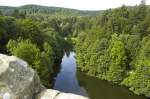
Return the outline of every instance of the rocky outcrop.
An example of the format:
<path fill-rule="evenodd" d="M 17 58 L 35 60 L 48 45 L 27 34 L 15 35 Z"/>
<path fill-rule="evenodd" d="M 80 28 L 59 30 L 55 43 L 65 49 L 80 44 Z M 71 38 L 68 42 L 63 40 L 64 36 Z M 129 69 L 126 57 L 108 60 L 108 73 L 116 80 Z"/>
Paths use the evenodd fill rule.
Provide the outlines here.
<path fill-rule="evenodd" d="M 55 90 L 48 89 L 43 91 L 39 94 L 38 94 L 36 99 L 89 99 L 82 96 L 77 95 L 69 93 L 63 93 L 56 90 Z"/>
<path fill-rule="evenodd" d="M 39 78 L 35 71 L 29 67 L 28 68 L 28 64 L 24 61 L 14 56 L 8 56 L 0 54 L 0 99 L 31 99 L 35 96 L 33 95 L 37 93 L 41 90 L 41 86 Z"/>
<path fill-rule="evenodd" d="M 14 56 L 9 56 L 1 54 L 0 55 L 0 99 L 87 99 L 87 98 L 80 96 L 68 93 L 62 93 L 58 91 L 50 89 L 46 89 L 41 85 L 40 80 L 36 72 L 31 68 L 30 68 L 26 62 Z"/>

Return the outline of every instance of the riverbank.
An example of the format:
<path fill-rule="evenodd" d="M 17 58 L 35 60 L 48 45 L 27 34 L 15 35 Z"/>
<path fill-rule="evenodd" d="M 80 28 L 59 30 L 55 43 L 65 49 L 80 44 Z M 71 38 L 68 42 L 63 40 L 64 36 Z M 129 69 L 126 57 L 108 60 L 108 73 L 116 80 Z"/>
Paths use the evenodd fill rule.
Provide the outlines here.
<path fill-rule="evenodd" d="M 64 92 L 68 92 L 84 96 L 89 97 L 91 98 L 89 99 L 147 99 L 146 97 L 140 96 L 134 94 L 125 87 L 117 85 L 112 84 L 106 81 L 100 80 L 94 77 L 93 77 L 86 75 L 87 74 L 83 72 L 78 69 L 77 68 L 76 60 L 74 51 L 69 54 L 64 54 L 62 61 L 60 65 L 59 71 L 58 69 L 57 75 L 54 79 L 54 84 L 53 88 Z"/>

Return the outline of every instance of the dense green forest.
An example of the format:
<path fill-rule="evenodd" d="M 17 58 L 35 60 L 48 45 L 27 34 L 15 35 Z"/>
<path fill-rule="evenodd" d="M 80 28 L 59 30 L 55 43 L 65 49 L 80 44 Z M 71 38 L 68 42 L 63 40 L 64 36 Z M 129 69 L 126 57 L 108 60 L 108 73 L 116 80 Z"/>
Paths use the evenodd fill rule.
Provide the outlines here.
<path fill-rule="evenodd" d="M 105 10 L 101 17 L 95 18 L 94 17 L 92 22 L 91 28 L 88 28 L 80 33 L 76 40 L 76 47 L 77 61 L 78 65 L 81 69 L 83 71 L 87 72 L 89 75 L 118 84 L 124 85 L 126 86 L 136 94 L 140 95 L 144 95 L 148 97 L 150 97 L 150 38 L 150 9 L 143 3 L 138 6 L 137 6 L 130 8 L 123 6 L 121 8 L 117 8 L 112 10 Z"/>
<path fill-rule="evenodd" d="M 0 7 L 0 52 L 6 54 L 15 55 L 25 60 L 37 71 L 40 76 L 43 83 L 48 86 L 47 80 L 49 76 L 53 71 L 52 67 L 55 61 L 61 59 L 64 50 L 72 45 L 74 45 L 77 56 L 77 63 L 79 68 L 83 71 L 92 76 L 118 84 L 127 86 L 131 90 L 136 94 L 140 95 L 144 95 L 150 97 L 150 35 L 150 9 L 144 2 L 139 5 L 132 7 L 128 7 L 124 5 L 119 8 L 111 9 L 104 11 L 82 11 L 70 9 L 60 8 L 48 7 L 33 5 L 28 5 L 17 8 L 11 7 Z"/>

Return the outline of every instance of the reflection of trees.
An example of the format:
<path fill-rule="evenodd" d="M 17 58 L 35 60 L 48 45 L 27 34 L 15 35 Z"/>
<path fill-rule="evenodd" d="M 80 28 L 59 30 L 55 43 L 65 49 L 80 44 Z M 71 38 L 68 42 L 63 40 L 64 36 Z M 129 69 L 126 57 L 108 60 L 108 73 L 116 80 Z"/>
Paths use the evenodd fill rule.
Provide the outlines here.
<path fill-rule="evenodd" d="M 77 69 L 77 78 L 80 86 L 86 86 L 86 82 L 81 78 L 84 78 L 85 74 L 84 76 L 82 72 L 81 74 L 81 71 Z"/>
<path fill-rule="evenodd" d="M 69 56 L 70 51 L 73 51 L 74 47 L 71 39 L 69 38 L 67 38 L 64 48 L 65 53 L 66 51 L 67 56 Z"/>
<path fill-rule="evenodd" d="M 53 87 L 55 83 L 55 79 L 59 73 L 61 69 L 61 62 L 62 61 L 59 60 L 55 61 L 55 62 L 53 66 L 53 72 L 50 76 L 50 79 L 49 80 L 52 85 L 52 87 Z"/>
<path fill-rule="evenodd" d="M 70 55 L 70 50 L 66 50 L 66 52 L 65 52 L 67 57 L 71 56 Z"/>

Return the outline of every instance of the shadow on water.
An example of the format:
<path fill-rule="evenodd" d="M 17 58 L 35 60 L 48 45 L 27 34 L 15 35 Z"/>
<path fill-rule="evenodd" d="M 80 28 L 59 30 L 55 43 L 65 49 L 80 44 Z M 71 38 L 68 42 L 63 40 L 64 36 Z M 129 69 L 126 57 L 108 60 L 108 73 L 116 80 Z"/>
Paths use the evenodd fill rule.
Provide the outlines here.
<path fill-rule="evenodd" d="M 55 83 L 55 79 L 53 78 L 57 77 L 57 76 L 61 69 L 61 66 L 59 66 L 61 62 L 57 63 L 54 63 L 53 68 L 53 72 L 54 73 L 50 74 L 50 76 L 49 80 L 52 85 L 52 87 L 53 87 Z"/>
<path fill-rule="evenodd" d="M 90 99 L 148 99 L 148 98 L 140 96 L 138 96 L 129 91 L 127 88 L 120 86 L 114 85 L 105 81 L 99 80 L 93 77 L 88 76 L 84 73 L 78 70 L 77 71 L 76 64 L 75 53 L 73 52 L 67 52 L 63 57 L 61 63 L 60 65 L 60 63 L 55 66 L 55 73 L 53 76 L 53 89 L 55 89 L 63 92 L 72 93 L 88 97 L 90 97 Z"/>
<path fill-rule="evenodd" d="M 148 99 L 148 98 L 141 96 L 136 95 L 134 94 L 125 87 L 121 86 L 115 85 L 106 81 L 95 79 L 97 78 L 86 76 L 88 75 L 84 75 L 86 74 L 78 70 L 77 74 L 79 83 L 80 83 L 80 86 L 83 86 L 87 92 L 90 98 L 93 99 Z"/>

